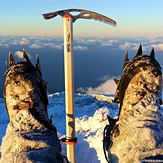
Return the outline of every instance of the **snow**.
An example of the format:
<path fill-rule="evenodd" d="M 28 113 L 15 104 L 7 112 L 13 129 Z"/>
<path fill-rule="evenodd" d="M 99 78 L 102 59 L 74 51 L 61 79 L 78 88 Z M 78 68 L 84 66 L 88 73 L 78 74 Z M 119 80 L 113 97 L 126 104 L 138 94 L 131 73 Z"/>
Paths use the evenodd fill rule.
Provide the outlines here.
<path fill-rule="evenodd" d="M 106 124 L 108 124 L 107 117 L 108 114 L 114 118 L 117 116 L 118 110 L 118 105 L 113 103 L 112 104 L 112 100 L 113 96 L 99 95 L 94 95 L 78 94 L 74 93 L 75 101 L 75 109 L 76 135 L 78 139 L 78 143 L 76 145 L 76 159 L 77 163 L 106 163 L 103 151 L 102 141 L 103 135 L 103 131 Z M 57 129 L 59 137 L 64 136 L 66 132 L 65 129 L 65 105 L 64 92 L 59 93 L 55 93 L 48 96 L 49 100 L 48 113 Z M 0 119 L 0 144 L 5 133 L 6 128 L 9 121 L 7 113 L 5 107 L 4 99 L 0 99 L 0 110 L 1 114 Z M 66 156 L 66 146 L 62 142 L 62 153 Z M 163 106 L 161 109 L 163 114 Z"/>
<path fill-rule="evenodd" d="M 107 113 L 114 118 L 117 114 L 118 110 L 118 106 L 116 104 L 110 103 L 113 96 L 110 97 L 105 95 L 96 95 L 76 94 L 75 92 L 75 107 L 76 135 L 78 139 L 78 143 L 76 145 L 76 159 L 78 163 L 98 163 L 100 162 L 105 163 L 106 161 L 104 157 L 103 150 L 102 142 L 103 134 L 103 130 L 106 124 L 108 123 L 107 118 Z M 65 105 L 64 92 L 60 92 L 62 93 L 57 93 L 49 95 L 49 100 L 48 113 L 51 118 L 53 123 L 56 127 L 58 132 L 58 136 L 64 136 L 66 132 L 65 125 Z M 0 123 L 0 144 L 5 133 L 7 125 L 9 121 L 7 113 L 5 107 L 4 99 L 0 99 L 0 110 L 1 114 Z M 66 156 L 66 146 L 62 142 L 62 153 Z"/>
<path fill-rule="evenodd" d="M 94 95 L 78 94 L 74 93 L 75 101 L 75 115 L 76 135 L 78 139 L 78 142 L 76 146 L 76 159 L 77 163 L 97 163 L 101 162 L 104 163 L 106 162 L 103 151 L 103 143 L 102 145 L 103 132 L 105 125 L 108 123 L 107 118 L 108 113 L 111 117 L 115 118 L 118 112 L 118 108 L 117 104 L 110 103 L 112 100 L 113 96 L 99 95 Z M 57 127 L 59 137 L 65 135 L 66 131 L 65 130 L 65 105 L 64 92 L 61 93 L 57 93 L 50 95 L 49 96 L 49 106 L 48 113 L 50 117 L 52 117 L 53 124 Z M 63 154 L 66 155 L 66 148 L 64 144 L 62 144 Z"/>
<path fill-rule="evenodd" d="M 98 100 L 94 95 L 79 94 L 75 93 L 74 95 L 75 99 L 74 98 L 75 106 L 75 117 L 81 119 L 86 116 L 90 117 L 94 115 L 95 111 L 101 108 L 109 108 L 110 110 L 109 112 L 112 117 L 116 116 L 117 110 L 117 105 L 112 103 L 108 103 L 107 100 L 107 99 L 111 99 L 110 98 L 105 96 L 105 98 L 106 100 L 103 99 Z M 62 93 L 57 93 L 49 95 L 49 107 L 48 111 L 49 117 L 52 117 L 53 124 L 57 127 L 58 132 L 62 135 L 63 134 L 65 134 L 65 105 L 64 92 L 60 92 Z"/>
<path fill-rule="evenodd" d="M 7 126 L 9 122 L 8 116 L 6 111 L 5 106 L 4 99 L 1 99 L 0 97 L 0 115 L 1 113 L 0 120 L 0 144 L 2 140 L 2 138 L 5 134 Z"/>

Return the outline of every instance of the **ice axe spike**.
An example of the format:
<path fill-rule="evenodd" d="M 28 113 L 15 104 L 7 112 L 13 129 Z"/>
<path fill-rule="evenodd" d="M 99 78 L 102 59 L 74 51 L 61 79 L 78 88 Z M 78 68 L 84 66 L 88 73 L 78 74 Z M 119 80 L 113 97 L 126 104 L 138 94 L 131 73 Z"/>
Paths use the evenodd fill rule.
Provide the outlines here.
<path fill-rule="evenodd" d="M 80 9 L 65 9 L 67 10 L 62 10 L 54 12 L 43 14 L 43 17 L 46 19 L 50 19 L 54 18 L 59 15 L 60 16 L 65 17 L 63 16 L 67 14 L 72 16 L 73 18 L 73 22 L 74 22 L 78 19 L 80 18 L 85 19 L 92 19 L 100 21 L 111 25 L 116 26 L 116 21 L 115 21 L 112 19 L 103 15 L 92 11 Z M 74 12 L 79 12 L 79 14 L 75 15 L 70 14 Z"/>
<path fill-rule="evenodd" d="M 92 19 L 100 21 L 109 24 L 113 26 L 116 26 L 116 21 L 103 15 L 87 10 L 77 9 L 76 9 L 69 9 L 65 10 L 62 10 L 54 12 L 43 14 L 44 19 L 50 19 L 54 18 L 59 15 L 59 16 L 63 17 L 64 25 L 64 60 L 65 80 L 65 90 L 66 118 L 66 137 L 64 140 L 67 145 L 67 157 L 70 163 L 75 163 L 75 143 L 77 142 L 77 138 L 75 136 L 75 126 L 74 107 L 74 83 L 73 64 L 73 24 L 76 20 L 80 18 L 85 19 Z M 78 12 L 80 14 L 72 15 L 74 14 L 70 14 L 74 12 Z"/>

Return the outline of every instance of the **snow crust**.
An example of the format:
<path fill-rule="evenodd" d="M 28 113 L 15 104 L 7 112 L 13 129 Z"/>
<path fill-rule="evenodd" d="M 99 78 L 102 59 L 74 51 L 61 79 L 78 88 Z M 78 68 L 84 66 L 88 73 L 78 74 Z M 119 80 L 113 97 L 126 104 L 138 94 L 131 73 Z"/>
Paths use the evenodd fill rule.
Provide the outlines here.
<path fill-rule="evenodd" d="M 102 137 L 104 127 L 108 123 L 107 118 L 107 113 L 114 118 L 117 114 L 118 110 L 118 106 L 116 104 L 110 103 L 112 98 L 108 96 L 100 95 L 91 95 L 75 94 L 75 107 L 76 135 L 78 139 L 78 142 L 76 146 L 76 161 L 79 163 L 97 163 L 101 162 L 104 163 L 106 162 L 104 157 L 102 143 Z M 57 129 L 59 137 L 64 136 L 66 132 L 65 125 L 65 105 L 64 92 L 59 93 L 55 93 L 48 96 L 49 100 L 48 113 Z M 9 122 L 8 116 L 5 108 L 4 99 L 0 99 L 0 110 L 1 114 L 0 121 L 0 143 L 2 142 L 2 138 L 5 134 L 7 126 Z M 66 156 L 66 147 L 64 143 L 62 143 L 62 153 Z"/>
<path fill-rule="evenodd" d="M 102 142 L 103 134 L 103 130 L 106 124 L 108 124 L 107 118 L 107 114 L 114 118 L 117 116 L 118 110 L 118 105 L 111 102 L 112 97 L 101 95 L 91 95 L 75 94 L 75 107 L 76 135 L 78 139 L 78 142 L 76 146 L 76 159 L 77 163 L 106 163 L 103 151 Z M 49 100 L 49 104 L 48 111 L 49 117 L 51 117 L 53 123 L 57 129 L 59 137 L 64 136 L 66 132 L 65 127 L 65 105 L 64 92 L 52 94 L 48 96 Z M 0 121 L 0 142 L 2 141 L 2 137 L 5 135 L 7 125 L 9 121 L 8 116 L 6 112 L 4 101 L 3 99 L 0 99 L 0 110 L 1 114 Z M 66 148 L 65 144 L 62 144 L 62 153 L 66 156 Z M 163 115 L 163 106 L 161 109 Z"/>

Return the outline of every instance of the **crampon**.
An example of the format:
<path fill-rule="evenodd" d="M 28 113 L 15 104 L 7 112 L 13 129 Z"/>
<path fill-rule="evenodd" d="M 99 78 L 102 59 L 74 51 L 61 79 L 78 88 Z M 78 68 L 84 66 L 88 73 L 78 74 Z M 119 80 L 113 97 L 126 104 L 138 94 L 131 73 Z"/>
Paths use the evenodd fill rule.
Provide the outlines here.
<path fill-rule="evenodd" d="M 26 52 L 27 51 L 23 51 L 23 61 L 16 63 L 12 55 L 13 54 L 9 54 L 8 63 L 8 68 L 5 74 L 5 78 L 4 95 L 6 106 L 10 121 L 6 130 L 6 134 L 3 138 L 2 145 L 2 157 L 0 162 L 16 163 L 23 162 L 33 163 L 31 162 L 45 162 L 50 163 L 54 162 L 61 163 L 63 162 L 63 157 L 61 154 L 61 149 L 59 140 L 57 136 L 57 132 L 55 127 L 51 123 L 47 113 L 47 109 L 48 101 L 46 90 L 46 84 L 43 80 L 38 56 L 36 66 L 32 64 Z"/>
<path fill-rule="evenodd" d="M 120 79 L 116 80 L 117 86 L 114 102 L 119 103 L 120 109 L 119 113 L 118 118 L 114 124 L 114 128 L 111 124 L 111 131 L 109 131 L 107 136 L 109 144 L 107 147 L 108 155 L 108 160 L 114 163 L 118 162 L 122 163 L 143 162 L 158 162 L 163 161 L 163 117 L 160 111 L 161 98 L 162 88 L 162 77 L 161 68 L 159 64 L 155 58 L 155 53 L 153 48 L 150 55 L 142 55 L 142 46 L 140 45 L 137 53 L 133 60 L 128 60 L 128 53 L 126 53 L 123 69 L 123 72 Z"/>

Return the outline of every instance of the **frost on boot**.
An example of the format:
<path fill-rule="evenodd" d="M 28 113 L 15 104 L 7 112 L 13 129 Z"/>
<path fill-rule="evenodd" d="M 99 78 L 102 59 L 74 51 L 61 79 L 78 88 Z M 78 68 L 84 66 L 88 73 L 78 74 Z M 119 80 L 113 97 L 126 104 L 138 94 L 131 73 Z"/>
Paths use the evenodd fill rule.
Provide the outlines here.
<path fill-rule="evenodd" d="M 126 54 L 124 66 L 123 73 L 120 79 L 117 84 L 117 87 L 115 99 L 116 102 L 120 103 L 120 110 L 118 119 L 112 131 L 111 136 L 111 142 L 110 146 L 108 150 L 109 154 L 109 158 L 111 162 L 129 163 L 134 162 L 148 162 L 152 160 L 155 162 L 159 160 L 163 160 L 163 117 L 160 111 L 160 106 L 162 87 L 162 77 L 161 68 L 159 64 L 155 58 L 154 49 L 152 49 L 150 56 L 142 55 L 142 49 L 141 44 L 136 55 L 132 61 L 129 61 L 127 54 Z"/>
<path fill-rule="evenodd" d="M 6 104 L 7 111 L 10 119 L 6 132 L 6 134 L 3 138 L 2 145 L 2 157 L 0 162 L 4 163 L 9 162 L 15 163 L 30 162 L 58 163 L 63 162 L 61 152 L 60 143 L 58 139 L 56 129 L 51 123 L 48 117 L 47 110 L 48 100 L 46 90 L 46 86 L 43 80 L 40 68 L 39 60 L 37 57 L 37 62 L 36 66 L 33 66 L 28 57 L 27 53 L 23 50 L 23 61 L 16 64 L 13 57 L 10 53 L 9 55 L 8 64 L 8 68 L 5 74 L 6 79 L 5 81 L 4 96 Z"/>

